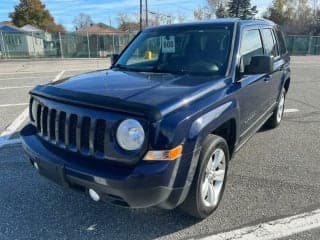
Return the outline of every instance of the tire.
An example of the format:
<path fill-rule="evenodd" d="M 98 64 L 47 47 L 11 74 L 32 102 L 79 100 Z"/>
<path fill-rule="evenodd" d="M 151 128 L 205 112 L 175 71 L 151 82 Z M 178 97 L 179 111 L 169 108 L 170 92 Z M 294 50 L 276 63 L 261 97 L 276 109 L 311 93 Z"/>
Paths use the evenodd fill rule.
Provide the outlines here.
<path fill-rule="evenodd" d="M 277 106 L 273 113 L 273 114 L 266 123 L 266 127 L 270 129 L 271 129 L 275 128 L 279 126 L 282 120 L 283 115 L 285 107 L 285 104 L 286 90 L 283 88 L 280 94 Z"/>
<path fill-rule="evenodd" d="M 212 214 L 219 204 L 223 194 L 227 178 L 227 174 L 229 158 L 229 152 L 227 142 L 221 137 L 214 135 L 208 135 L 203 143 L 201 152 L 199 157 L 199 161 L 191 187 L 185 201 L 180 205 L 180 209 L 187 214 L 200 219 L 205 218 Z M 209 160 L 212 164 L 210 165 Z"/>

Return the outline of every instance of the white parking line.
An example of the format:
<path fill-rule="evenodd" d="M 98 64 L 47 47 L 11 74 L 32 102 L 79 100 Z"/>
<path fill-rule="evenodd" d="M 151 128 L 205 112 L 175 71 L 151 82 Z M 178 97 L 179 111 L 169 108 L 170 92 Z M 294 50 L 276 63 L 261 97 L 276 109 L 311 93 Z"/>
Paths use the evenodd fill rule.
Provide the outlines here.
<path fill-rule="evenodd" d="M 36 74 L 51 73 L 55 73 L 58 71 L 44 71 L 42 72 L 1 72 L 0 75 L 21 75 L 32 74 Z"/>
<path fill-rule="evenodd" d="M 30 103 L 17 103 L 15 104 L 4 104 L 0 105 L 0 108 L 8 107 L 21 106 L 25 106 L 29 104 Z"/>
<path fill-rule="evenodd" d="M 34 72 L 1 72 L 0 75 L 20 75 L 24 74 L 22 75 L 31 74 L 38 74 L 51 73 L 55 73 L 59 70 L 55 71 L 50 71 Z M 107 68 L 107 64 L 103 69 L 93 68 L 78 68 L 68 69 L 68 72 L 73 72 L 77 71 L 84 72 L 89 71 L 102 70 Z"/>
<path fill-rule="evenodd" d="M 64 70 L 60 72 L 52 81 L 53 82 L 55 82 L 61 79 L 61 78 L 66 71 Z"/>
<path fill-rule="evenodd" d="M 44 79 L 44 77 L 42 76 L 27 76 L 25 77 L 20 77 L 12 78 L 8 78 L 0 79 L 0 81 L 5 81 L 20 80 L 27 80 L 40 79 Z M 48 77 L 47 75 L 46 77 Z"/>
<path fill-rule="evenodd" d="M 299 112 L 299 109 L 286 109 L 285 108 L 284 113 L 290 113 Z"/>
<path fill-rule="evenodd" d="M 29 85 L 28 86 L 24 86 L 14 87 L 1 87 L 0 90 L 4 90 L 15 89 L 30 88 L 33 88 L 35 86 Z"/>
<path fill-rule="evenodd" d="M 7 127 L 5 131 L 1 133 L 0 138 L 0 147 L 4 146 L 5 145 L 10 144 L 10 137 L 18 130 L 21 125 L 26 119 L 28 115 L 29 111 L 29 108 L 26 108 L 11 124 Z"/>
<path fill-rule="evenodd" d="M 311 230 L 320 227 L 320 209 L 318 209 L 313 211 L 298 215 L 264 223 L 232 231 L 210 236 L 200 239 L 201 240 L 264 240 L 273 240 L 290 236 L 299 233 Z"/>
<path fill-rule="evenodd" d="M 23 123 L 27 118 L 29 113 L 29 108 L 27 107 L 14 121 L 10 124 L 0 136 L 0 148 L 6 145 L 11 144 L 19 143 L 20 142 L 20 138 L 16 139 L 10 139 L 13 134 L 18 131 L 18 130 Z M 5 107 L 23 105 L 28 105 L 28 103 L 20 103 L 16 104 L 10 104 L 0 105 L 0 107 Z M 57 81 L 63 75 L 65 71 L 63 71 L 56 75 L 56 76 L 53 80 L 53 81 Z"/>

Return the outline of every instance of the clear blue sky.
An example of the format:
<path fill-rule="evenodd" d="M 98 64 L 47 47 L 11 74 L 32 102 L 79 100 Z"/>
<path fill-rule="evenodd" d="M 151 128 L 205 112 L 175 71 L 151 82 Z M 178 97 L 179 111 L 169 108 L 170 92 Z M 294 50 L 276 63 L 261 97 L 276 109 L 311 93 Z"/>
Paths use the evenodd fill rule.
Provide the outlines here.
<path fill-rule="evenodd" d="M 69 30 L 73 30 L 73 26 L 72 22 L 74 18 L 82 12 L 91 16 L 94 22 L 101 22 L 109 24 L 110 18 L 113 26 L 118 26 L 117 17 L 118 13 L 122 12 L 133 13 L 131 14 L 138 13 L 139 9 L 139 0 L 64 0 L 42 0 L 42 1 L 50 11 L 54 17 L 56 22 L 64 25 Z M 205 0 L 148 0 L 150 11 L 156 11 L 172 13 L 180 13 L 185 14 L 188 20 L 193 20 L 193 9 L 204 4 Z M 14 10 L 14 6 L 19 3 L 19 0 L 0 0 L 0 21 L 9 20 L 8 14 Z M 270 4 L 272 0 L 251 0 L 252 5 L 257 5 L 261 14 Z"/>

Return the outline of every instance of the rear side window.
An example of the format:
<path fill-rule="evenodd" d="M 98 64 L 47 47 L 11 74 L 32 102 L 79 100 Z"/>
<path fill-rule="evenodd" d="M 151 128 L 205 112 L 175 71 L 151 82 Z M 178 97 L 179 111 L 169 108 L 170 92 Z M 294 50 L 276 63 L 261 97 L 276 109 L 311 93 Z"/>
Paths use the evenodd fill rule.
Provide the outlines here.
<path fill-rule="evenodd" d="M 275 57 L 279 56 L 277 44 L 276 39 L 274 33 L 272 29 L 262 29 L 263 38 L 264 42 L 265 54 L 271 56 Z"/>
<path fill-rule="evenodd" d="M 282 54 L 286 54 L 287 52 L 286 44 L 283 33 L 282 33 L 280 29 L 276 29 L 276 32 L 278 40 L 280 53 L 282 56 Z"/>
<path fill-rule="evenodd" d="M 257 28 L 253 30 L 245 30 L 242 37 L 241 42 L 240 54 L 243 58 L 244 65 L 246 66 L 250 64 L 251 60 L 251 58 L 255 56 L 259 56 L 263 55 L 263 47 L 261 39 L 260 32 Z"/>

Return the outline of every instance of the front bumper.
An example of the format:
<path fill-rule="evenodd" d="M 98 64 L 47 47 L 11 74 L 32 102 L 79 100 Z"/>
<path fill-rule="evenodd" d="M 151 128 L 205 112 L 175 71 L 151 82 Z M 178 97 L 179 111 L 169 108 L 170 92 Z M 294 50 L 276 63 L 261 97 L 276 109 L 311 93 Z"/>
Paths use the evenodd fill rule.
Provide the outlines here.
<path fill-rule="evenodd" d="M 191 163 L 193 154 L 186 154 L 176 161 L 166 162 L 162 161 L 156 162 L 150 162 L 140 161 L 134 166 L 118 165 L 104 161 L 81 156 L 80 154 L 64 151 L 38 137 L 36 133 L 36 129 L 31 125 L 27 125 L 21 132 L 23 147 L 30 158 L 32 165 L 36 162 L 39 167 L 39 173 L 44 176 L 60 185 L 85 191 L 91 188 L 99 194 L 102 200 L 109 201 L 112 203 L 133 208 L 138 208 L 154 206 L 170 209 L 174 208 L 184 200 L 190 187 L 190 181 L 186 181 L 188 169 L 188 164 L 182 167 L 181 162 L 187 163 Z"/>

